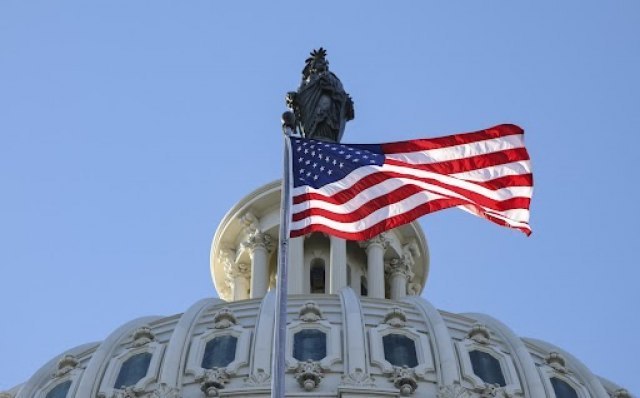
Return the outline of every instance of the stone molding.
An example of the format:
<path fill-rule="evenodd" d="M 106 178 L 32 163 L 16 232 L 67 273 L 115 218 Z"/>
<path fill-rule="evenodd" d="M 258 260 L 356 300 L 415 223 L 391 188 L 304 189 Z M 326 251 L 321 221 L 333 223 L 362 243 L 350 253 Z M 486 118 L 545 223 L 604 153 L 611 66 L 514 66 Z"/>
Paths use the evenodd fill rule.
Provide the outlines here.
<path fill-rule="evenodd" d="M 490 339 L 491 333 L 489 329 L 484 324 L 476 323 L 469 330 L 465 339 L 461 341 L 456 341 L 455 346 L 457 350 L 461 376 L 466 381 L 471 384 L 471 391 L 478 393 L 482 397 L 504 397 L 520 396 L 523 394 L 521 386 L 512 356 L 508 353 L 504 351 L 500 345 Z M 506 386 L 496 390 L 496 386 L 488 384 L 474 373 L 470 357 L 470 351 L 480 351 L 490 355 L 498 361 L 505 380 Z M 487 395 L 491 390 L 493 394 L 502 394 L 504 391 L 504 395 Z"/>
<path fill-rule="evenodd" d="M 234 360 L 223 369 L 227 375 L 234 375 L 240 367 L 249 364 L 249 360 L 251 336 L 251 330 L 245 328 L 237 323 L 237 318 L 230 309 L 225 307 L 217 311 L 213 315 L 213 324 L 208 331 L 200 335 L 193 337 L 191 343 L 187 360 L 185 373 L 192 375 L 197 379 L 202 379 L 210 369 L 202 368 L 202 361 L 207 343 L 217 337 L 228 336 L 232 336 L 237 338 L 236 350 Z"/>
<path fill-rule="evenodd" d="M 135 397 L 145 392 L 150 385 L 157 380 L 165 346 L 157 342 L 154 334 L 148 326 L 142 326 L 131 332 L 132 340 L 127 349 L 122 352 L 110 360 L 98 391 L 98 396 L 108 398 L 114 397 L 121 398 Z M 146 375 L 133 386 L 128 387 L 124 389 L 119 389 L 114 386 L 123 363 L 133 356 L 144 353 L 148 353 L 152 355 Z"/>
<path fill-rule="evenodd" d="M 309 360 L 305 362 L 299 362 L 295 370 L 295 378 L 299 385 L 307 392 L 311 391 L 317 387 L 321 381 L 324 376 L 320 362 L 314 361 Z"/>

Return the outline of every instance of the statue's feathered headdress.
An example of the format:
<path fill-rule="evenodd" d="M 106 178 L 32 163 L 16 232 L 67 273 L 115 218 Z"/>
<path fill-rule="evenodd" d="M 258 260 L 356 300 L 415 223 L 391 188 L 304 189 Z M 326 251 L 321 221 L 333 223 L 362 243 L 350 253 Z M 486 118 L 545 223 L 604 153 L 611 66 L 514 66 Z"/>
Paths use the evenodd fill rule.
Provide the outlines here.
<path fill-rule="evenodd" d="M 316 60 L 321 59 L 325 59 L 326 61 L 326 56 L 327 52 L 324 48 L 320 47 L 319 49 L 315 50 L 315 49 L 310 53 L 310 57 L 305 60 L 305 66 L 302 72 L 303 79 L 306 79 L 310 74 L 312 68 Z"/>

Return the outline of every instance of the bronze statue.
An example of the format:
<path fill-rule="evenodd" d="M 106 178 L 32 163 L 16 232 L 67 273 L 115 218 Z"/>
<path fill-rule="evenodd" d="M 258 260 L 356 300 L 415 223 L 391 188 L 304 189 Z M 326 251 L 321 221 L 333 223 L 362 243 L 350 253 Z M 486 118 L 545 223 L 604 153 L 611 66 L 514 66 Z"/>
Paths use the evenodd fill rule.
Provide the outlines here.
<path fill-rule="evenodd" d="M 302 73 L 302 80 L 300 86 L 296 92 L 289 92 L 286 97 L 287 106 L 293 111 L 295 118 L 290 114 L 285 114 L 282 122 L 296 132 L 296 126 L 304 137 L 339 143 L 343 135 L 346 122 L 354 118 L 353 100 L 345 91 L 338 77 L 329 70 L 326 58 L 326 50 L 321 48 L 310 53 Z"/>

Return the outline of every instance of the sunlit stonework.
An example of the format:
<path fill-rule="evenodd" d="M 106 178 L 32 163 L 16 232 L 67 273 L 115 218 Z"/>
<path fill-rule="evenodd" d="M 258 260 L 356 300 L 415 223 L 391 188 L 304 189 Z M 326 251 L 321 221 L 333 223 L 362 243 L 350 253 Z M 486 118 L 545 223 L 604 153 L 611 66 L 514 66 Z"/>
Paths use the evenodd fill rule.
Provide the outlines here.
<path fill-rule="evenodd" d="M 422 228 L 415 221 L 364 242 L 351 242 L 317 233 L 291 240 L 288 248 L 289 272 L 288 332 L 286 386 L 288 397 L 397 398 L 402 396 L 432 398 L 565 398 L 631 398 L 628 390 L 595 375 L 575 357 L 560 348 L 536 339 L 522 338 L 498 320 L 483 314 L 456 314 L 435 309 L 423 296 L 428 297 L 429 249 Z M 273 281 L 277 271 L 280 183 L 275 181 L 243 197 L 221 220 L 211 244 L 210 271 L 219 298 L 203 298 L 181 314 L 164 317 L 140 317 L 117 328 L 101 342 L 81 345 L 56 356 L 22 384 L 0 394 L 0 398 L 148 398 L 269 397 L 270 391 L 275 302 Z M 121 375 L 123 365 L 137 356 L 149 359 L 130 369 L 130 375 Z M 131 385 L 116 387 L 119 375 Z"/>

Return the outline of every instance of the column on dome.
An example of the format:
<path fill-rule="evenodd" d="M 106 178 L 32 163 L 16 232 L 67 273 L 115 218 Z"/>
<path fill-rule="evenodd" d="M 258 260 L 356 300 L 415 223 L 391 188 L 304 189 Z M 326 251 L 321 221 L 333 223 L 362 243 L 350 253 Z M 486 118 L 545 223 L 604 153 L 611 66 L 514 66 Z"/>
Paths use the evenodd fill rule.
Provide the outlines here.
<path fill-rule="evenodd" d="M 268 289 L 269 284 L 268 259 L 269 254 L 273 248 L 272 239 L 268 234 L 261 232 L 255 232 L 249 236 L 245 242 L 243 242 L 243 246 L 249 250 L 251 261 L 251 281 L 250 298 L 259 298 L 264 297 Z"/>
<path fill-rule="evenodd" d="M 385 265 L 385 272 L 387 275 L 389 281 L 390 291 L 390 298 L 394 300 L 399 300 L 407 296 L 407 287 L 408 283 L 413 277 L 412 267 L 409 261 L 404 258 L 393 259 Z"/>
<path fill-rule="evenodd" d="M 351 287 L 357 296 L 361 296 L 361 283 L 363 274 L 362 269 L 358 266 L 353 266 L 353 264 L 352 263 L 351 272 Z"/>
<path fill-rule="evenodd" d="M 346 240 L 334 236 L 330 236 L 330 294 L 337 294 L 342 288 L 347 286 L 346 253 Z"/>
<path fill-rule="evenodd" d="M 298 237 L 294 238 L 289 238 L 288 274 L 288 294 L 303 294 L 304 278 L 304 237 Z"/>
<path fill-rule="evenodd" d="M 367 241 L 360 242 L 361 247 L 365 248 L 367 256 L 368 280 L 368 296 L 374 298 L 385 298 L 384 253 L 389 244 L 389 241 L 385 234 L 381 234 Z"/>
<path fill-rule="evenodd" d="M 232 298 L 234 301 L 239 300 L 243 300 L 249 298 L 249 283 L 251 276 L 251 269 L 248 264 L 240 262 L 236 262 L 234 251 L 232 254 L 231 252 L 224 254 L 223 258 L 225 277 L 225 282 L 230 289 Z"/>

